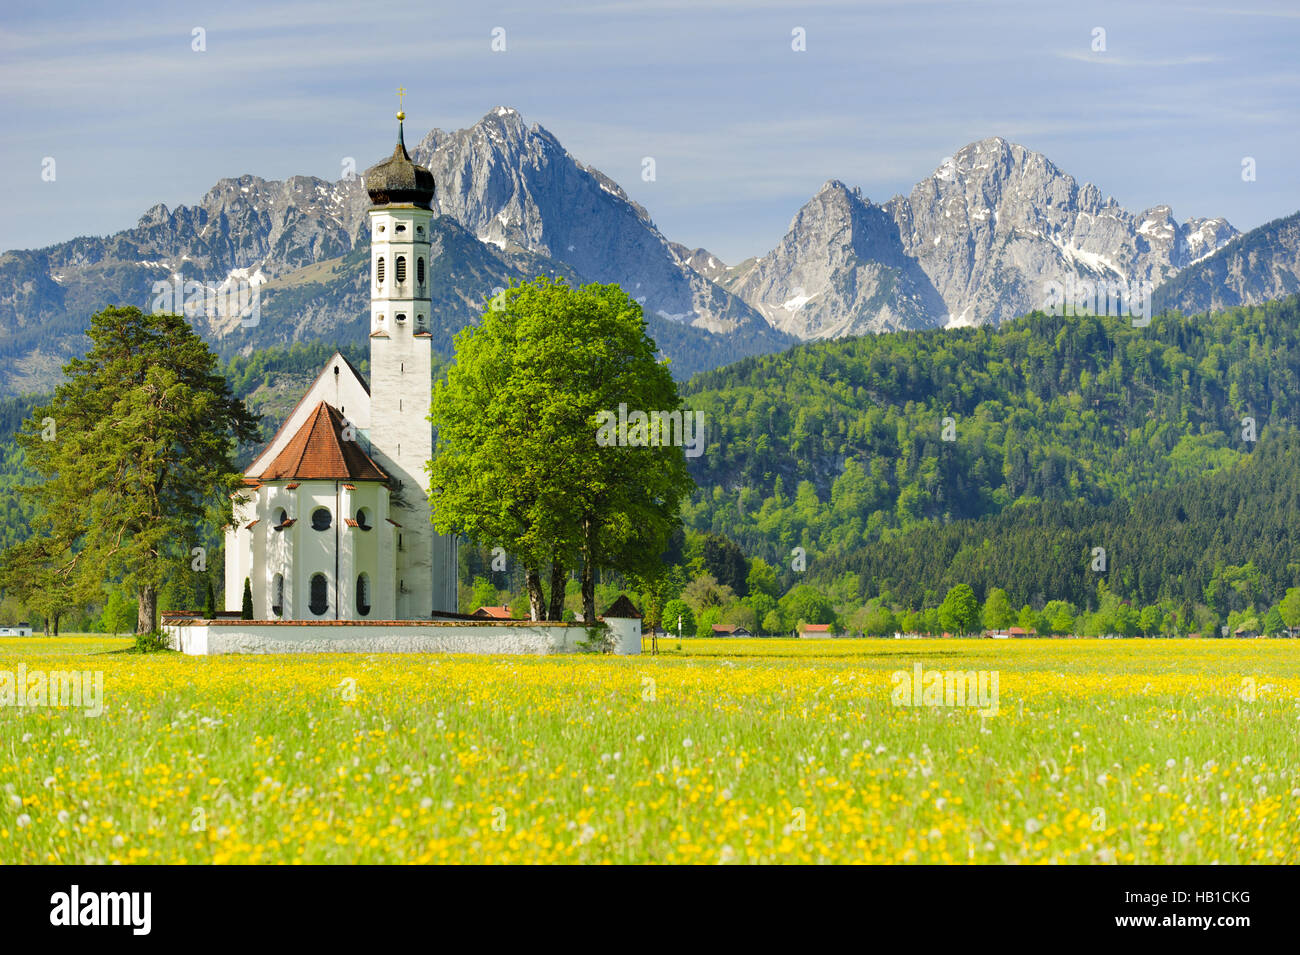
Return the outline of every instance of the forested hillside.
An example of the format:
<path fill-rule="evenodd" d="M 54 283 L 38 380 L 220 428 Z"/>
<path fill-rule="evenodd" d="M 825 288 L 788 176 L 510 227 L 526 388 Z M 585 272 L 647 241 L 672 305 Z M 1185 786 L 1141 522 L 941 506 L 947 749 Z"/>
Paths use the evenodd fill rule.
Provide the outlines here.
<path fill-rule="evenodd" d="M 1164 315 L 1140 329 L 1120 318 L 1032 315 L 996 330 L 987 327 L 871 336 L 801 346 L 782 354 L 751 359 L 692 379 L 684 403 L 706 413 L 710 428 L 707 452 L 692 464 L 700 488 L 685 514 L 688 527 L 729 536 L 747 553 L 788 568 L 793 547 L 805 548 L 810 570 L 835 557 L 843 567 L 863 546 L 893 535 L 996 514 L 1014 502 L 1045 502 L 1044 514 L 1067 505 L 1103 505 L 1173 485 L 1237 461 L 1259 443 L 1300 424 L 1300 298 L 1204 316 Z"/>
<path fill-rule="evenodd" d="M 996 587 L 1006 590 L 1014 607 L 1061 599 L 1083 606 L 1096 603 L 1100 582 L 1137 605 L 1168 601 L 1185 608 L 1201 602 L 1220 615 L 1278 602 L 1300 577 L 1300 434 L 1291 433 L 1266 439 L 1245 459 L 1222 470 L 1126 501 L 1099 506 L 1081 502 L 1022 502 L 995 516 L 943 525 L 926 524 L 869 545 L 848 556 L 827 559 L 817 568 L 819 580 L 835 580 L 846 572 L 856 575 L 863 598 L 887 592 L 902 606 L 931 607 L 952 587 L 965 582 L 981 595 Z"/>

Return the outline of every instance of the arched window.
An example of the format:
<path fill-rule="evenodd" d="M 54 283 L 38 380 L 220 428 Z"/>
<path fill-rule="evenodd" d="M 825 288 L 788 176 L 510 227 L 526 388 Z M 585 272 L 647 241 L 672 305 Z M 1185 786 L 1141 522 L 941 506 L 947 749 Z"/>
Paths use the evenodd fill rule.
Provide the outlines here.
<path fill-rule="evenodd" d="M 395 274 L 396 282 L 400 284 L 406 282 L 406 260 L 404 256 L 397 256 L 395 262 Z"/>
<path fill-rule="evenodd" d="M 377 286 L 382 287 L 385 279 L 385 260 L 383 256 L 377 258 L 376 267 L 376 282 Z"/>
<path fill-rule="evenodd" d="M 370 513 L 368 508 L 359 508 L 356 514 L 356 519 L 359 529 L 365 531 L 372 529 L 370 521 Z"/>
<path fill-rule="evenodd" d="M 320 616 L 325 614 L 329 608 L 328 597 L 328 582 L 324 574 L 318 573 L 311 578 L 310 585 L 310 597 L 309 608 L 313 615 Z"/>
<path fill-rule="evenodd" d="M 312 524 L 314 530 L 321 531 L 328 530 L 332 525 L 332 517 L 329 510 L 324 507 L 320 507 L 313 511 L 312 518 Z"/>
<path fill-rule="evenodd" d="M 417 314 L 417 328 L 422 330 L 425 325 L 425 319 L 423 314 Z"/>
<path fill-rule="evenodd" d="M 406 225 L 402 223 L 395 224 L 395 233 L 404 233 L 406 230 Z"/>
<path fill-rule="evenodd" d="M 356 605 L 358 613 L 362 616 L 368 616 L 371 608 L 370 582 L 367 574 L 362 573 L 357 577 L 356 592 Z"/>
<path fill-rule="evenodd" d="M 398 313 L 395 317 L 396 322 L 400 324 L 404 324 L 406 320 L 406 313 Z"/>
<path fill-rule="evenodd" d="M 272 612 L 278 617 L 283 616 L 284 604 L 284 578 L 282 574 L 278 573 L 273 577 L 272 588 Z"/>
<path fill-rule="evenodd" d="M 424 284 L 426 275 L 425 270 L 425 262 L 422 256 L 417 259 L 417 280 L 420 285 Z"/>
<path fill-rule="evenodd" d="M 424 229 L 422 225 L 417 225 L 416 231 L 418 236 L 424 236 Z"/>

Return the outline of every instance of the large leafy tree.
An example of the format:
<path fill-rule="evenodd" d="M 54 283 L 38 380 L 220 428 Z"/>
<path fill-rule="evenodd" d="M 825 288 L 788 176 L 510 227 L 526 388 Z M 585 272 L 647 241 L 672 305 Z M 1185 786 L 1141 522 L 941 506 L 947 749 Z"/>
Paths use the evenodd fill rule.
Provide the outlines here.
<path fill-rule="evenodd" d="M 980 619 L 980 607 L 972 588 L 968 584 L 962 583 L 956 585 L 949 590 L 938 610 L 940 623 L 945 630 L 960 634 L 970 633 L 977 629 Z"/>
<path fill-rule="evenodd" d="M 594 619 L 596 574 L 602 568 L 639 576 L 652 573 L 679 520 L 680 503 L 692 486 L 681 447 L 602 444 L 596 440 L 601 412 L 617 412 L 620 406 L 648 412 L 680 409 L 676 386 L 647 334 L 639 306 L 615 285 L 590 285 L 575 289 L 562 282 L 542 278 L 507 289 L 480 320 L 457 335 L 455 363 L 434 390 L 431 419 L 438 429 L 438 450 L 430 466 L 434 519 L 441 533 L 465 533 L 483 544 L 501 546 L 523 562 L 532 617 L 543 615 L 542 569 L 551 567 L 551 617 L 561 604 L 567 570 L 581 566 L 584 619 Z"/>
<path fill-rule="evenodd" d="M 176 562 L 187 558 L 199 525 L 205 520 L 228 521 L 240 477 L 232 459 L 236 443 L 257 438 L 257 423 L 217 372 L 217 358 L 180 315 L 143 313 L 140 309 L 110 307 L 91 318 L 89 353 L 65 365 L 66 378 L 49 403 L 36 409 L 18 436 L 29 463 L 44 479 L 34 492 L 41 508 L 37 534 L 28 552 L 5 566 L 37 560 L 49 575 L 39 589 L 69 596 L 100 591 L 105 580 L 118 580 L 138 597 L 137 633 L 156 628 L 158 592 Z"/>

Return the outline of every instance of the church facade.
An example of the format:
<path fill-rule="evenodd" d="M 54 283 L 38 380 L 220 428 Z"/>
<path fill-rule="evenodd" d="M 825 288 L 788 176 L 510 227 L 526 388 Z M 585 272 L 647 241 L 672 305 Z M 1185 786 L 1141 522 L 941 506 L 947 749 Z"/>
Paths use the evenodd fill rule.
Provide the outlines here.
<path fill-rule="evenodd" d="M 430 171 L 414 163 L 405 149 L 400 114 L 398 140 L 392 156 L 366 171 L 365 182 L 370 199 L 370 382 L 338 352 L 332 357 L 269 444 L 245 472 L 245 491 L 235 500 L 235 521 L 226 531 L 225 576 L 226 611 L 240 611 L 246 580 L 251 587 L 255 620 L 417 620 L 457 609 L 457 554 L 455 537 L 436 534 L 432 526 L 426 465 L 434 450 L 429 416 L 431 396 L 430 226 L 435 185 Z"/>

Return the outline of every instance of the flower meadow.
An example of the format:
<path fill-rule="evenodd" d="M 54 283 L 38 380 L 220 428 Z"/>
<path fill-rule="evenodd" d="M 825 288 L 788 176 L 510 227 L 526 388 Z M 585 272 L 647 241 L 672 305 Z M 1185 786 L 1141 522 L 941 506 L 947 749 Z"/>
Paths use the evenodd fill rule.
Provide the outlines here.
<path fill-rule="evenodd" d="M 0 863 L 1294 863 L 1300 860 L 1300 647 L 1293 641 L 665 640 L 658 656 L 485 657 L 420 655 L 326 655 L 190 658 L 170 653 L 128 654 L 111 638 L 0 639 L 0 671 L 94 670 L 103 673 L 103 713 L 95 718 L 73 707 L 0 705 Z M 928 670 L 995 672 L 1000 700 L 995 717 L 966 706 L 896 704 L 896 675 L 919 664 Z"/>

